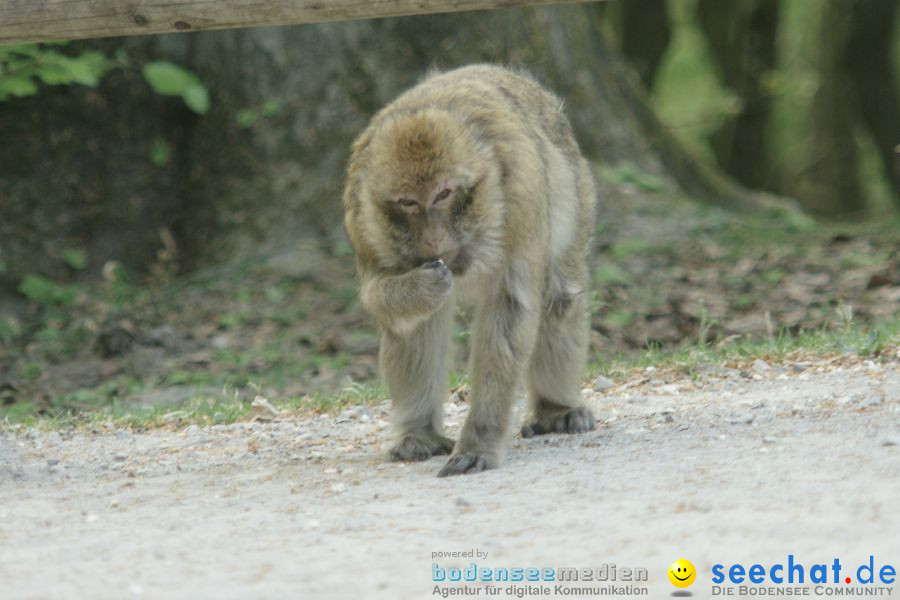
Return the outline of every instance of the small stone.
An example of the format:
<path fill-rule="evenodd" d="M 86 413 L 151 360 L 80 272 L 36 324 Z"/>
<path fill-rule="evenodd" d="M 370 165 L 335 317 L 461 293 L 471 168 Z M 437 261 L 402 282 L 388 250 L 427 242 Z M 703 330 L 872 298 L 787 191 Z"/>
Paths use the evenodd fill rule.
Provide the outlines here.
<path fill-rule="evenodd" d="M 757 359 L 752 366 L 753 370 L 758 373 L 762 373 L 767 372 L 771 370 L 771 366 L 765 361 L 761 359 Z"/>
<path fill-rule="evenodd" d="M 119 507 L 119 500 L 115 498 L 114 498 L 110 500 L 110 508 L 114 509 Z"/>
<path fill-rule="evenodd" d="M 899 442 L 895 439 L 887 439 L 882 441 L 881 446 L 886 447 L 890 447 L 897 446 Z"/>
<path fill-rule="evenodd" d="M 465 499 L 461 497 L 457 497 L 455 501 L 455 505 L 461 507 L 467 507 L 471 506 L 471 503 Z"/>
<path fill-rule="evenodd" d="M 343 492 L 346 488 L 346 485 L 342 483 L 336 483 L 332 485 L 331 484 L 330 489 L 331 491 L 337 493 Z"/>
<path fill-rule="evenodd" d="M 47 463 L 48 467 L 53 467 L 59 464 L 59 459 L 47 459 Z"/>
<path fill-rule="evenodd" d="M 594 380 L 593 387 L 594 391 L 604 391 L 614 387 L 615 383 L 611 380 L 601 375 Z"/>
<path fill-rule="evenodd" d="M 877 406 L 882 404 L 883 399 L 880 395 L 876 394 L 872 394 L 863 397 L 859 402 L 860 407 L 865 408 Z"/>
<path fill-rule="evenodd" d="M 265 398 L 261 396 L 256 396 L 251 405 L 252 414 L 254 419 L 268 421 L 280 415 L 279 414 L 278 410 Z"/>
<path fill-rule="evenodd" d="M 195 424 L 192 424 L 184 430 L 185 434 L 190 436 L 195 435 L 199 433 L 199 426 Z"/>
<path fill-rule="evenodd" d="M 753 422 L 754 416 L 750 414 L 740 415 L 735 417 L 729 418 L 728 421 L 731 424 L 749 424 Z"/>

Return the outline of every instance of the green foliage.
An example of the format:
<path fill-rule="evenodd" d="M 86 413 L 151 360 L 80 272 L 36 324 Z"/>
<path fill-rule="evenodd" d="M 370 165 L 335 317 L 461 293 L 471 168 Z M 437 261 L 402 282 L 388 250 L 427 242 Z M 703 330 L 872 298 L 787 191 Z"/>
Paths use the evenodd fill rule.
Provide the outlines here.
<path fill-rule="evenodd" d="M 95 87 L 106 73 L 116 65 L 116 61 L 96 51 L 84 51 L 74 57 L 63 53 L 58 49 L 61 43 L 50 47 L 45 44 L 26 44 L 28 45 L 0 46 L 0 101 L 13 97 L 23 97 L 36 94 L 39 90 L 39 83 L 50 85 L 66 85 L 77 84 Z"/>
<path fill-rule="evenodd" d="M 593 273 L 594 282 L 597 286 L 620 285 L 630 283 L 632 279 L 630 275 L 613 263 L 605 263 L 596 267 Z"/>
<path fill-rule="evenodd" d="M 680 139 L 709 158 L 714 157 L 707 138 L 721 125 L 726 116 L 735 112 L 740 106 L 740 99 L 723 88 L 716 75 L 710 50 L 706 40 L 694 20 L 696 1 L 672 2 L 670 12 L 673 28 L 673 35 L 671 43 L 657 75 L 652 94 L 653 105 L 661 119 L 665 123 L 679 135 Z"/>
<path fill-rule="evenodd" d="M 207 88 L 194 73 L 180 66 L 164 61 L 156 61 L 145 64 L 143 68 L 143 74 L 144 78 L 154 91 L 163 95 L 181 97 L 187 107 L 197 114 L 206 114 L 210 107 L 210 98 Z"/>
<path fill-rule="evenodd" d="M 14 322 L 9 319 L 0 319 L 0 341 L 7 342 L 13 339 L 17 333 L 17 329 Z"/>
<path fill-rule="evenodd" d="M 64 262 L 73 269 L 78 270 L 84 269 L 87 264 L 88 257 L 86 251 L 78 249 L 68 248 L 63 251 L 62 256 Z"/>
<path fill-rule="evenodd" d="M 605 167 L 601 172 L 602 176 L 608 181 L 618 186 L 632 186 L 642 191 L 651 192 L 657 192 L 665 190 L 665 183 L 663 179 L 658 176 L 643 170 L 635 164 L 628 161 L 623 161 L 612 167 Z"/>
<path fill-rule="evenodd" d="M 23 280 L 17 290 L 32 301 L 45 307 L 51 307 L 57 305 L 70 305 L 74 301 L 76 294 L 76 290 L 71 286 L 56 283 L 39 275 L 29 274 Z"/>
<path fill-rule="evenodd" d="M 247 129 L 253 126 L 260 118 L 276 116 L 282 111 L 281 103 L 276 99 L 268 99 L 259 108 L 245 108 L 238 111 L 235 115 L 236 124 L 243 129 Z"/>
<path fill-rule="evenodd" d="M 151 144 L 149 152 L 149 159 L 153 165 L 162 168 L 166 166 L 171 161 L 172 151 L 170 146 L 164 139 L 157 138 Z"/>

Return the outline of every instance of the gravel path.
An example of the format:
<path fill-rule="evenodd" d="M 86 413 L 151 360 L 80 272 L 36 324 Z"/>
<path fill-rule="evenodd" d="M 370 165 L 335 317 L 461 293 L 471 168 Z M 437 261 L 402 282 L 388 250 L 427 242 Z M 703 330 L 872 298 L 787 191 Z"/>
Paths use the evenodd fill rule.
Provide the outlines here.
<path fill-rule="evenodd" d="M 599 567 L 604 564 L 648 568 L 650 596 L 668 596 L 673 589 L 664 575 L 670 563 L 684 555 L 699 569 L 694 596 L 708 597 L 713 564 L 784 562 L 790 553 L 810 563 L 834 560 L 859 565 L 874 554 L 876 563 L 900 563 L 900 359 L 888 364 L 846 359 L 771 366 L 760 361 L 743 369 L 715 368 L 692 380 L 648 370 L 601 392 L 584 391 L 599 420 L 595 433 L 512 440 L 503 468 L 477 476 L 437 479 L 444 457 L 417 464 L 386 464 L 380 457 L 388 432 L 388 406 L 348 408 L 339 418 L 283 416 L 272 421 L 148 431 L 0 431 L 0 598 L 205 598 L 394 599 L 433 598 L 432 562 L 445 567 Z M 468 407 L 458 400 L 447 405 L 450 430 L 455 433 Z M 431 558 L 436 551 L 486 551 L 487 558 Z"/>

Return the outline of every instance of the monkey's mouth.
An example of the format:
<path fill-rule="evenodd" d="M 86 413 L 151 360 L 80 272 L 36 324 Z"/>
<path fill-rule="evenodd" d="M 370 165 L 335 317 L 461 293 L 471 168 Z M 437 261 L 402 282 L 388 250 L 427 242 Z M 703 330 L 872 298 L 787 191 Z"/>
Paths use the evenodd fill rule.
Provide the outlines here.
<path fill-rule="evenodd" d="M 461 251 L 458 251 L 453 253 L 451 260 L 443 259 L 448 266 L 453 274 L 453 275 L 458 276 L 463 275 L 468 270 L 471 261 L 466 253 Z"/>

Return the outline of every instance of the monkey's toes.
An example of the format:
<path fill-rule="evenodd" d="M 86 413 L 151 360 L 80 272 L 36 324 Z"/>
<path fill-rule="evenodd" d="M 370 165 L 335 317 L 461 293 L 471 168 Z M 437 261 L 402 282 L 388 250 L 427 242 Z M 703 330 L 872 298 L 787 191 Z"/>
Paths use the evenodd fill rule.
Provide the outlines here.
<path fill-rule="evenodd" d="M 444 477 L 456 475 L 471 474 L 478 473 L 493 467 L 492 461 L 481 455 L 470 453 L 457 454 L 452 455 L 446 464 L 438 473 L 438 477 Z"/>
<path fill-rule="evenodd" d="M 404 462 L 426 460 L 432 456 L 450 454 L 454 446 L 454 440 L 436 433 L 407 433 L 400 440 L 390 451 L 390 460 Z"/>
<path fill-rule="evenodd" d="M 577 407 L 560 412 L 556 411 L 539 416 L 534 422 L 524 425 L 521 430 L 521 435 L 525 438 L 551 433 L 582 433 L 593 430 L 595 426 L 595 419 L 590 410 L 585 407 Z"/>

